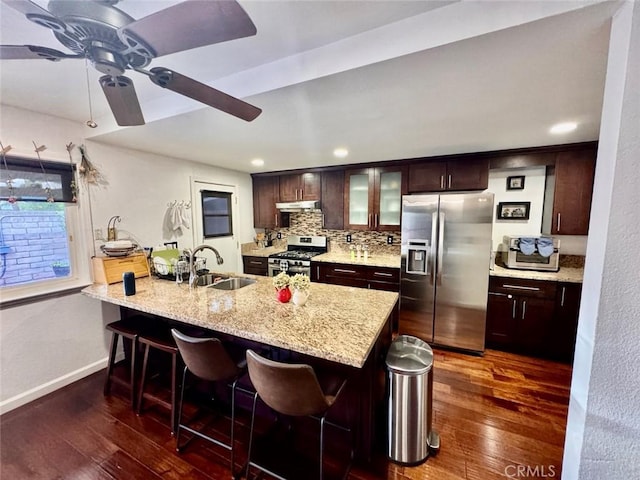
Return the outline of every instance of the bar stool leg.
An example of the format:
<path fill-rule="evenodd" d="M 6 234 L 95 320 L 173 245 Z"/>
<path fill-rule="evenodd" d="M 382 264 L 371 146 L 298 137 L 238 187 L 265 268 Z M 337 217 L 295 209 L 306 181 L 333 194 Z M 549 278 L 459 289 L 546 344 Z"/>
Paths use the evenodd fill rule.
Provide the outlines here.
<path fill-rule="evenodd" d="M 147 344 L 145 344 L 144 356 L 143 359 L 142 372 L 138 395 L 138 399 L 136 411 L 137 415 L 140 415 L 141 413 L 143 401 L 144 388 L 146 380 L 147 364 L 148 364 L 149 350 L 150 346 Z"/>
<path fill-rule="evenodd" d="M 250 430 L 250 434 L 248 450 L 247 457 L 247 464 L 245 476 L 247 480 L 249 479 L 249 475 L 251 463 L 251 454 L 253 443 L 255 417 L 255 415 L 258 393 L 256 392 L 253 396 L 253 402 L 251 419 Z"/>
<path fill-rule="evenodd" d="M 110 353 L 107 370 L 105 382 L 103 392 L 105 396 L 109 395 L 111 383 L 111 375 L 113 371 L 113 366 L 114 366 L 118 340 L 119 335 L 115 331 L 112 335 L 110 345 Z"/>
<path fill-rule="evenodd" d="M 137 335 L 131 340 L 130 363 L 130 378 L 131 388 L 130 397 L 132 409 L 135 409 L 136 393 L 135 387 L 136 385 L 136 362 L 138 343 L 137 341 L 138 337 Z M 123 337 L 123 346 L 126 340 Z"/>
<path fill-rule="evenodd" d="M 171 396 L 172 400 L 171 405 L 171 435 L 175 435 L 177 426 L 176 419 L 177 390 L 177 383 L 176 378 L 178 374 L 177 365 L 177 360 L 178 354 L 172 354 L 172 362 L 171 385 Z"/>

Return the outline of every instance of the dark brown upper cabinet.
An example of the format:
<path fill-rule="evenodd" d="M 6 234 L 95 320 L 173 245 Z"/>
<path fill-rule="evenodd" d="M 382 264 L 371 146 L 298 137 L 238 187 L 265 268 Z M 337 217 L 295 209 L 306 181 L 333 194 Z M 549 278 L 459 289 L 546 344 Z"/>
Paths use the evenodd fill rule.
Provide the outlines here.
<path fill-rule="evenodd" d="M 342 230 L 344 227 L 344 170 L 336 170 L 322 172 L 321 177 L 322 205 L 322 227 L 328 229 L 335 229 Z"/>
<path fill-rule="evenodd" d="M 588 231 L 595 170 L 595 165 L 597 149 L 592 148 L 569 150 L 557 153 L 555 164 L 555 181 L 553 203 L 553 209 L 551 221 L 551 231 L 546 233 L 562 235 L 587 235 Z"/>
<path fill-rule="evenodd" d="M 392 231 L 400 231 L 401 209 L 402 194 L 407 193 L 407 171 L 405 166 L 395 166 L 391 167 L 375 167 L 345 170 L 344 201 L 344 210 L 345 228 L 355 230 Z"/>
<path fill-rule="evenodd" d="M 485 190 L 488 186 L 488 180 L 489 162 L 488 158 L 460 158 L 447 160 L 431 161 L 427 160 L 409 165 L 408 184 L 408 193 L 473 190 Z"/>
<path fill-rule="evenodd" d="M 317 201 L 321 200 L 321 177 L 320 173 L 306 172 L 308 173 L 281 175 L 279 178 L 279 202 L 288 202 L 304 200 L 313 200 Z"/>
<path fill-rule="evenodd" d="M 276 210 L 275 204 L 278 200 L 279 190 L 279 178 L 276 176 L 268 176 L 260 177 L 254 176 L 252 180 L 253 184 L 253 199 L 254 221 L 254 228 L 274 228 L 288 226 L 289 214 L 283 214 Z"/>

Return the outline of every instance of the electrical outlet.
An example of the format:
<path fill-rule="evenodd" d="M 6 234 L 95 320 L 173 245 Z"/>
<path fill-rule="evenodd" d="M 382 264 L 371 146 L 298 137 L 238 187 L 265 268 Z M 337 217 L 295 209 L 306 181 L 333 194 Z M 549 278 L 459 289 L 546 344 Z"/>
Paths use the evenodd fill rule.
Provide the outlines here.
<path fill-rule="evenodd" d="M 279 241 L 282 237 L 282 236 L 281 232 L 277 232 L 277 235 L 276 236 Z"/>
<path fill-rule="evenodd" d="M 346 237 L 346 241 L 347 243 L 351 243 L 352 242 L 352 238 L 351 234 L 347 234 Z"/>
<path fill-rule="evenodd" d="M 387 238 L 387 244 L 392 245 L 393 243 L 393 237 L 392 235 L 388 235 Z"/>
<path fill-rule="evenodd" d="M 94 231 L 94 236 L 95 240 L 102 240 L 104 239 L 103 234 L 103 230 L 100 228 L 96 228 Z"/>

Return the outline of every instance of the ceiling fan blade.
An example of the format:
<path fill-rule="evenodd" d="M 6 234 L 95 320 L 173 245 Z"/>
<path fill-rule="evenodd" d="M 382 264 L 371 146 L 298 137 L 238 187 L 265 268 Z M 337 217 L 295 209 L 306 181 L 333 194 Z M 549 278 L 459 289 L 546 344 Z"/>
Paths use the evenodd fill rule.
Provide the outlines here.
<path fill-rule="evenodd" d="M 187 0 L 133 22 L 119 30 L 118 34 L 125 44 L 132 46 L 140 43 L 153 52 L 155 57 L 244 37 L 255 35 L 257 30 L 254 24 L 241 6 L 234 0 Z"/>
<path fill-rule="evenodd" d="M 57 50 L 46 47 L 29 45 L 0 45 L 0 59 L 44 59 L 52 61 L 59 61 L 65 58 L 83 58 L 83 55 L 70 55 Z"/>
<path fill-rule="evenodd" d="M 118 76 L 114 77 L 106 75 L 99 78 L 99 81 L 118 125 L 121 126 L 133 126 L 146 124 L 138 101 L 137 96 L 132 80 L 124 76 Z"/>
<path fill-rule="evenodd" d="M 38 15 L 53 16 L 50 12 L 33 2 L 29 0 L 2 0 L 5 4 L 19 11 L 25 15 L 31 15 L 35 14 Z"/>
<path fill-rule="evenodd" d="M 247 121 L 253 121 L 263 110 L 202 83 L 173 71 L 162 67 L 156 67 L 150 70 L 150 77 L 153 82 L 158 85 L 230 114 Z"/>
<path fill-rule="evenodd" d="M 25 15 L 28 19 L 37 24 L 61 33 L 68 30 L 66 24 L 48 11 L 33 2 L 29 0 L 1 0 L 7 5 L 20 12 Z"/>

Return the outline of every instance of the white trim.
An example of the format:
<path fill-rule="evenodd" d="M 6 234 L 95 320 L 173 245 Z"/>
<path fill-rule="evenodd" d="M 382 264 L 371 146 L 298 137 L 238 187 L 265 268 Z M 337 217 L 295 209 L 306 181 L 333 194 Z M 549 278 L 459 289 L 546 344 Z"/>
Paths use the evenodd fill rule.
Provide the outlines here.
<path fill-rule="evenodd" d="M 8 412 L 66 386 L 74 382 L 106 368 L 109 359 L 106 357 L 100 360 L 57 378 L 24 392 L 0 402 L 0 415 Z"/>

